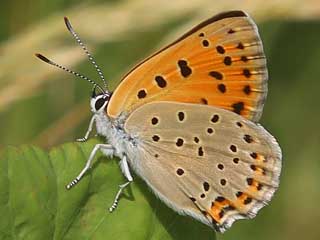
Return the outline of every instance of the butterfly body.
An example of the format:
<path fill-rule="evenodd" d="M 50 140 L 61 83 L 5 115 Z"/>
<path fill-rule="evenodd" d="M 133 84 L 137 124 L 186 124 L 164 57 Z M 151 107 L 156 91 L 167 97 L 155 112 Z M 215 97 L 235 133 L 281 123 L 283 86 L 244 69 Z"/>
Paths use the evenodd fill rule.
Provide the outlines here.
<path fill-rule="evenodd" d="M 159 51 L 138 65 L 124 77 L 121 83 L 112 94 L 101 87 L 93 81 L 53 62 L 41 55 L 36 55 L 46 62 L 79 76 L 92 83 L 103 92 L 97 95 L 94 90 L 91 100 L 91 110 L 93 114 L 87 133 L 81 141 L 86 141 L 95 124 L 98 135 L 105 136 L 108 144 L 97 144 L 90 155 L 85 167 L 80 173 L 66 188 L 69 189 L 79 182 L 89 168 L 97 151 L 101 150 L 106 156 L 116 156 L 120 158 L 120 166 L 127 182 L 121 185 L 110 210 L 116 209 L 121 191 L 133 181 L 130 169 L 142 178 L 159 198 L 178 213 L 188 215 L 221 232 L 230 227 L 235 220 L 245 218 L 253 218 L 259 210 L 269 202 L 278 187 L 281 168 L 281 150 L 275 138 L 257 123 L 261 115 L 267 92 L 267 82 L 268 76 L 262 44 L 255 24 L 247 14 L 241 11 L 232 11 L 219 14 L 200 24 L 173 43 Z M 66 24 L 69 30 L 85 50 L 91 61 L 92 58 L 66 19 Z M 93 60 L 92 62 L 101 76 L 101 71 Z"/>

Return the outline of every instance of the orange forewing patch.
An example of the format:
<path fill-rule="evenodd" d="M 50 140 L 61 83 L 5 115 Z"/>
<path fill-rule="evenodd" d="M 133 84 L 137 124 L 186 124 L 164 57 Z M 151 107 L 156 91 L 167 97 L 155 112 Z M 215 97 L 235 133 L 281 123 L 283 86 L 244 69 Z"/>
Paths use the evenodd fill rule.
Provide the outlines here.
<path fill-rule="evenodd" d="M 255 25 L 247 15 L 239 11 L 235 11 L 215 16 L 196 27 L 175 42 L 144 61 L 127 74 L 113 94 L 107 109 L 107 114 L 114 119 L 122 113 L 129 113 L 145 103 L 153 101 L 171 101 L 213 105 L 235 112 L 249 119 L 257 121 L 261 114 L 264 101 L 267 91 L 266 83 L 267 79 L 266 63 L 260 38 Z"/>

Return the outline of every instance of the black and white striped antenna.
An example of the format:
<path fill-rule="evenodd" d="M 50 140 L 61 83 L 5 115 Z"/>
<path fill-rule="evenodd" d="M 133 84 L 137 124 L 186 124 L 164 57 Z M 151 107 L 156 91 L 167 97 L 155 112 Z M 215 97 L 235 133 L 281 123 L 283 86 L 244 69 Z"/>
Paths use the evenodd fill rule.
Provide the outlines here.
<path fill-rule="evenodd" d="M 93 58 L 92 56 L 78 35 L 74 30 L 70 22 L 67 17 L 64 17 L 64 19 L 66 26 L 70 33 L 71 33 L 78 43 L 82 48 L 97 71 L 100 77 L 104 84 L 105 89 L 108 89 L 107 83 L 103 74 L 101 70 L 96 62 Z"/>
<path fill-rule="evenodd" d="M 67 68 L 54 62 L 41 54 L 37 53 L 34 55 L 39 58 L 41 60 L 47 63 L 63 70 L 74 75 L 83 79 L 93 84 L 95 89 L 95 87 L 97 87 L 105 94 L 106 94 L 105 90 L 98 84 L 96 82 L 81 74 Z"/>
<path fill-rule="evenodd" d="M 83 43 L 77 34 L 72 27 L 67 17 L 63 17 L 67 28 L 82 48 L 97 71 L 99 75 L 103 82 L 105 89 L 102 87 L 97 83 L 91 79 L 83 75 L 67 68 L 54 62 L 41 54 L 37 53 L 35 54 L 38 58 L 47 63 L 63 70 L 74 75 L 83 79 L 93 84 L 95 90 L 95 88 L 99 88 L 102 92 L 104 94 L 110 93 L 108 91 L 108 86 L 103 74 L 96 62 Z"/>

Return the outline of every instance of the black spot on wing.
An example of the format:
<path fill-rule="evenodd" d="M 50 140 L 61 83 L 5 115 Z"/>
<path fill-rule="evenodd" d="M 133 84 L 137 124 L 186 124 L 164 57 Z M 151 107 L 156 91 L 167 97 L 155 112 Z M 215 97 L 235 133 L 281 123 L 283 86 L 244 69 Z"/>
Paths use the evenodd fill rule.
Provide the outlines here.
<path fill-rule="evenodd" d="M 245 69 L 243 70 L 243 74 L 246 78 L 250 78 L 252 74 L 251 73 L 249 69 Z"/>
<path fill-rule="evenodd" d="M 180 70 L 181 75 L 185 78 L 189 77 L 192 73 L 192 69 L 188 66 L 188 62 L 185 60 L 179 60 L 178 62 L 178 66 Z"/>
<path fill-rule="evenodd" d="M 185 118 L 185 113 L 183 112 L 178 112 L 177 117 L 178 115 L 178 119 L 181 123 Z"/>
<path fill-rule="evenodd" d="M 252 143 L 253 141 L 253 139 L 251 135 L 245 134 L 244 136 L 244 140 L 248 143 Z"/>
<path fill-rule="evenodd" d="M 237 147 L 235 145 L 231 145 L 230 148 L 231 151 L 233 152 L 237 152 Z"/>
<path fill-rule="evenodd" d="M 244 204 L 246 205 L 251 203 L 252 202 L 252 198 L 248 197 L 244 200 Z"/>
<path fill-rule="evenodd" d="M 139 91 L 137 95 L 139 99 L 145 98 L 147 95 L 146 91 L 143 89 Z"/>
<path fill-rule="evenodd" d="M 243 90 L 246 95 L 250 95 L 251 91 L 251 89 L 250 85 L 246 85 L 243 89 Z"/>
<path fill-rule="evenodd" d="M 216 87 L 218 87 L 218 89 L 221 93 L 225 93 L 226 92 L 226 88 L 225 84 L 220 84 Z"/>
<path fill-rule="evenodd" d="M 204 154 L 203 148 L 201 147 L 199 147 L 198 150 L 198 156 L 203 156 Z"/>
<path fill-rule="evenodd" d="M 157 117 L 153 117 L 151 120 L 152 125 L 154 125 L 158 124 L 159 120 Z"/>
<path fill-rule="evenodd" d="M 202 104 L 207 105 L 208 105 L 208 100 L 204 98 L 201 98 L 200 100 Z"/>
<path fill-rule="evenodd" d="M 252 152 L 250 155 L 253 159 L 257 159 L 258 158 L 258 154 L 256 152 Z"/>
<path fill-rule="evenodd" d="M 207 128 L 207 133 L 209 134 L 211 134 L 215 131 L 211 128 Z"/>
<path fill-rule="evenodd" d="M 219 120 L 219 115 L 215 114 L 214 114 L 211 119 L 212 124 L 213 123 L 217 123 Z"/>
<path fill-rule="evenodd" d="M 238 114 L 241 114 L 241 111 L 244 110 L 244 102 L 239 102 L 232 104 L 231 108 L 232 107 L 234 112 Z"/>
<path fill-rule="evenodd" d="M 220 202 L 226 201 L 225 200 L 225 198 L 221 196 L 218 196 L 215 200 L 215 201 Z"/>
<path fill-rule="evenodd" d="M 208 47 L 209 45 L 209 41 L 208 40 L 204 40 L 203 39 L 202 44 L 204 47 Z"/>
<path fill-rule="evenodd" d="M 152 138 L 152 139 L 154 142 L 158 142 L 160 139 L 161 138 L 157 135 L 153 135 Z"/>
<path fill-rule="evenodd" d="M 232 64 L 232 60 L 230 56 L 226 56 L 224 59 L 224 63 L 226 66 L 230 66 Z"/>
<path fill-rule="evenodd" d="M 254 178 L 247 178 L 246 180 L 248 185 L 251 186 L 252 185 L 254 180 L 252 179 Z"/>
<path fill-rule="evenodd" d="M 210 187 L 209 183 L 208 182 L 204 182 L 203 185 L 203 187 L 205 191 L 209 191 Z"/>
<path fill-rule="evenodd" d="M 176 172 L 179 176 L 182 176 L 184 174 L 184 170 L 182 168 L 178 168 Z"/>
<path fill-rule="evenodd" d="M 155 78 L 156 84 L 157 82 L 158 87 L 163 88 L 165 88 L 167 85 L 167 83 L 165 79 L 161 76 L 156 76 Z"/>
<path fill-rule="evenodd" d="M 224 54 L 225 52 L 225 50 L 223 46 L 220 45 L 216 47 L 217 52 L 220 54 Z"/>
<path fill-rule="evenodd" d="M 237 46 L 238 49 L 244 49 L 244 45 L 240 42 Z"/>
<path fill-rule="evenodd" d="M 223 170 L 224 169 L 224 165 L 220 163 L 220 164 L 217 165 L 217 166 L 219 170 Z"/>
<path fill-rule="evenodd" d="M 211 71 L 210 73 L 209 71 L 209 75 L 214 78 L 218 80 L 222 80 L 223 79 L 223 75 L 219 72 L 215 71 Z"/>
<path fill-rule="evenodd" d="M 241 59 L 241 61 L 246 62 L 248 61 L 248 58 L 246 56 L 242 56 Z"/>
<path fill-rule="evenodd" d="M 176 142 L 176 146 L 179 147 L 183 146 L 184 142 L 185 141 L 181 138 L 178 138 Z"/>

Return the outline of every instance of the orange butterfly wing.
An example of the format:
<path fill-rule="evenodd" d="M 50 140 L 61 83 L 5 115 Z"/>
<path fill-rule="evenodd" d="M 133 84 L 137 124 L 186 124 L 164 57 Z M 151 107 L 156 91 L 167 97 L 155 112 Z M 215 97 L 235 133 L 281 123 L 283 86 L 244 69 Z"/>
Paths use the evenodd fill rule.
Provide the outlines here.
<path fill-rule="evenodd" d="M 258 121 L 261 115 L 267 92 L 267 81 L 268 77 L 263 47 L 255 24 L 248 15 L 241 11 L 232 11 L 219 14 L 198 25 L 179 39 L 139 64 L 125 76 L 120 84 L 113 94 L 107 108 L 107 113 L 111 118 L 116 118 L 123 112 L 127 113 L 148 102 L 155 101 L 172 101 L 213 105 L 235 112 L 253 121 Z"/>

